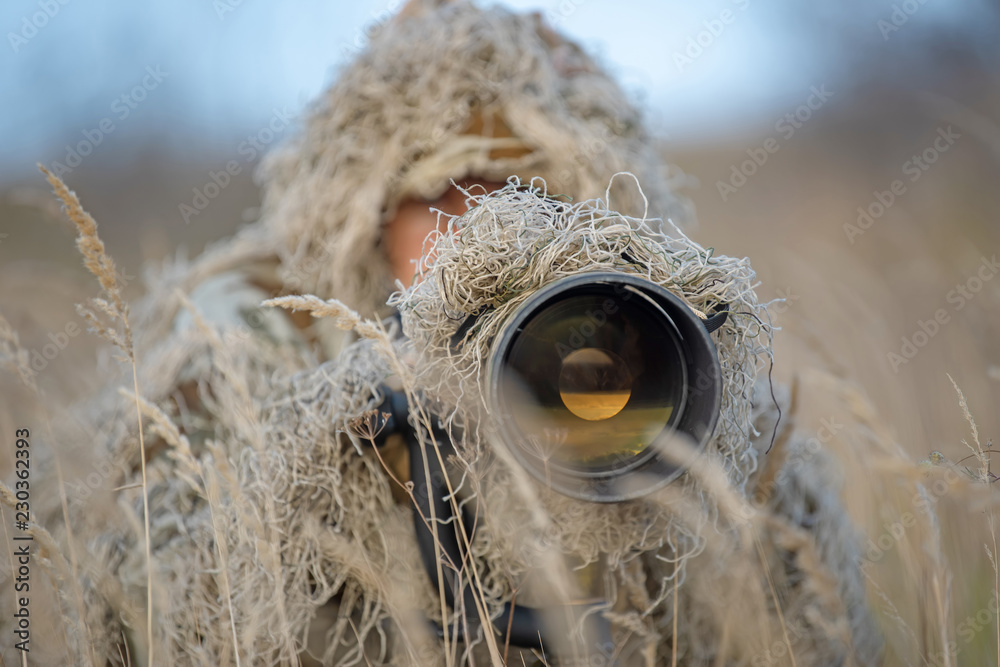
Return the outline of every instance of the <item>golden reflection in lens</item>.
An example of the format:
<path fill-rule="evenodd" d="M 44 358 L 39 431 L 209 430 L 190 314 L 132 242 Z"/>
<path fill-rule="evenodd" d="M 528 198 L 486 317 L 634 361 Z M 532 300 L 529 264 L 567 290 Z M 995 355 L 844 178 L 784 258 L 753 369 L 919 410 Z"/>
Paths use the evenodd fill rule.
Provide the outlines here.
<path fill-rule="evenodd" d="M 605 420 L 618 414 L 626 405 L 631 395 L 632 378 L 624 361 L 614 352 L 597 348 L 584 348 L 575 351 L 566 356 L 562 363 L 559 380 L 560 397 L 568 410 L 578 417 L 590 421 Z"/>
<path fill-rule="evenodd" d="M 529 455 L 548 468 L 549 464 L 579 470 L 624 466 L 647 453 L 651 445 L 669 425 L 675 411 L 680 409 L 684 384 L 683 359 L 672 333 L 665 327 L 658 313 L 636 300 L 624 304 L 590 335 L 583 335 L 584 326 L 594 326 L 590 313 L 603 307 L 607 297 L 603 294 L 572 295 L 542 308 L 529 319 L 511 342 L 499 376 L 499 396 L 515 433 L 511 439 Z M 577 339 L 583 344 L 566 351 L 566 343 Z"/>

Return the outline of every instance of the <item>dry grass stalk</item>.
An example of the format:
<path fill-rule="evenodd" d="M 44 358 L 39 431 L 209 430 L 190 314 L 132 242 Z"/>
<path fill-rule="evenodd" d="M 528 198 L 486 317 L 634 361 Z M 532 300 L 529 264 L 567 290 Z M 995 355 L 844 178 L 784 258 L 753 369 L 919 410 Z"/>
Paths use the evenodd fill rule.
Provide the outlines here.
<path fill-rule="evenodd" d="M 35 380 L 34 373 L 30 366 L 29 354 L 20 344 L 18 336 L 4 316 L 0 313 L 0 362 L 19 376 L 24 384 L 36 394 L 39 390 Z"/>
<path fill-rule="evenodd" d="M 74 535 L 70 516 L 65 483 L 59 454 L 55 452 L 54 457 L 62 512 L 67 534 L 68 549 L 73 577 L 69 584 L 73 590 L 77 605 L 77 613 L 82 622 L 85 616 L 85 607 L 82 590 L 79 581 L 79 568 Z M 90 629 L 83 623 L 92 665 L 97 665 L 97 661 L 93 651 L 93 645 L 90 635 Z M 51 440 L 51 428 L 46 419 L 46 424 Z"/>
<path fill-rule="evenodd" d="M 987 448 L 983 448 L 979 436 L 978 427 L 972 415 L 965 397 L 955 380 L 949 374 L 949 378 L 958 396 L 963 415 L 970 427 L 974 447 L 963 439 L 962 441 L 971 451 L 979 463 L 979 476 L 981 481 L 990 484 L 996 479 L 991 470 L 992 441 L 988 441 Z M 994 596 L 1000 601 L 1000 568 L 997 561 L 998 556 L 995 521 L 992 502 L 986 510 L 989 529 L 993 545 L 992 551 L 988 545 L 984 545 L 994 576 Z M 996 614 L 995 623 L 997 648 L 997 664 L 1000 665 L 1000 614 Z"/>
<path fill-rule="evenodd" d="M 38 546 L 38 552 L 35 556 L 35 560 L 56 580 L 60 581 L 64 586 L 71 587 L 78 586 L 77 576 L 73 569 L 63 556 L 50 532 L 42 526 L 38 524 L 33 512 L 29 516 L 27 532 Z M 0 481 L 0 504 L 5 505 L 13 510 L 17 507 L 18 502 L 12 489 Z M 87 637 L 89 633 L 86 627 L 84 616 L 79 612 L 77 621 L 78 631 L 81 637 Z M 91 653 L 92 664 L 96 664 Z"/>
<path fill-rule="evenodd" d="M 311 295 L 281 297 L 264 301 L 262 305 L 309 311 L 314 317 L 331 317 L 339 328 L 355 331 L 361 336 L 378 342 L 380 351 L 385 358 L 398 372 L 401 377 L 408 378 L 410 374 L 404 364 L 397 356 L 387 333 L 379 323 L 363 320 L 353 311 L 335 299 L 325 301 Z M 430 517 L 421 517 L 429 523 L 434 540 L 440 610 L 443 619 L 448 618 L 445 594 L 444 555 L 437 532 L 440 523 L 433 502 L 430 506 Z M 473 589 L 477 613 L 484 627 L 491 628 L 487 612 L 483 591 L 474 559 L 469 557 L 471 546 L 465 531 L 459 530 L 458 534 L 462 537 L 463 559 L 472 566 L 472 579 L 476 584 Z M 423 432 L 432 433 L 432 420 L 413 391 L 411 383 L 404 383 L 409 405 L 418 407 L 417 416 Z M 431 488 L 427 448 L 432 448 L 442 469 L 446 466 L 436 442 L 428 442 L 420 435 L 420 454 L 424 458 L 425 484 Z M 488 630 L 485 634 L 491 661 L 498 667 L 503 663 L 493 633 Z M 449 623 L 442 624 L 445 653 L 449 661 L 454 659 Z M 461 513 L 451 481 L 446 476 L 445 481 L 455 516 L 460 517 Z M 453 564 L 457 571 L 459 564 Z M 462 598 L 456 595 L 456 602 Z"/>
<path fill-rule="evenodd" d="M 295 311 L 307 311 L 314 317 L 331 317 L 338 327 L 347 330 L 353 329 L 360 323 L 361 319 L 358 314 L 336 299 L 324 300 L 312 295 L 303 295 L 299 296 L 287 296 L 270 299 L 263 302 L 263 306 L 281 307 Z"/>
<path fill-rule="evenodd" d="M 85 610 L 83 595 L 79 581 L 79 569 L 72 524 L 70 517 L 60 456 L 58 452 L 53 452 L 61 506 L 67 537 L 71 568 L 73 576 L 68 582 L 73 591 L 77 607 L 77 616 L 84 629 L 92 665 L 96 663 L 89 631 L 84 624 Z M 0 359 L 9 369 L 18 374 L 25 385 L 40 400 L 44 393 L 35 380 L 35 372 L 30 368 L 29 354 L 21 345 L 17 334 L 3 315 L 0 313 Z M 45 429 L 49 442 L 56 442 L 47 412 L 44 416 Z M 65 625 L 63 629 L 65 635 Z"/>
<path fill-rule="evenodd" d="M 318 317 L 333 317 L 338 327 L 355 330 L 359 336 L 376 341 L 383 356 L 404 380 L 412 377 L 406 365 L 399 357 L 386 330 L 380 323 L 364 320 L 337 300 L 324 301 L 312 295 L 276 298 L 266 301 L 261 305 L 306 310 Z M 478 617 L 485 630 L 484 635 L 493 667 L 502 667 L 503 660 L 493 632 L 483 586 L 467 531 L 458 530 L 463 565 L 451 564 L 460 575 L 466 563 L 470 566 L 472 591 Z M 417 396 L 412 382 L 403 382 L 408 404 L 416 407 L 416 415 L 419 426 L 417 430 L 425 474 L 426 489 L 433 488 L 428 463 L 428 449 L 432 449 L 441 469 L 447 468 L 441 450 L 431 435 L 430 441 L 422 435 L 433 433 L 433 419 Z M 446 558 L 438 536 L 438 526 L 442 523 L 436 515 L 435 505 L 430 503 L 430 517 L 422 517 L 429 524 L 434 540 L 440 609 L 443 619 L 447 618 L 444 570 Z M 462 515 L 456 490 L 447 474 L 444 480 L 456 522 Z M 445 653 L 450 663 L 454 661 L 452 639 L 449 635 L 449 623 L 442 624 Z M 368 412 L 358 418 L 357 425 L 367 429 L 372 441 L 375 413 Z M 456 605 L 461 603 L 461 595 L 455 594 Z M 412 497 L 412 489 L 407 485 L 406 490 Z"/>
<path fill-rule="evenodd" d="M 113 260 L 108 256 L 103 242 L 98 235 L 97 224 L 93 218 L 82 206 L 75 192 L 71 191 L 59 177 L 55 175 L 39 164 L 39 169 L 43 172 L 57 197 L 62 201 L 65 213 L 76 226 L 78 231 L 77 246 L 84 258 L 84 265 L 98 280 L 106 299 L 96 298 L 91 300 L 92 309 L 80 308 L 80 312 L 101 335 L 111 341 L 134 363 L 134 354 L 131 329 L 128 318 L 129 311 L 122 294 L 122 286 Z M 102 312 L 121 326 L 121 332 L 112 327 L 104 327 L 94 309 Z"/>
<path fill-rule="evenodd" d="M 785 621 L 781 606 L 781 601 L 778 596 L 764 550 L 756 531 L 753 531 L 753 537 L 755 546 L 760 559 L 761 567 L 765 574 L 768 586 L 775 608 L 781 628 L 784 642 L 787 647 L 789 656 L 793 667 L 797 667 L 795 656 L 791 641 L 788 634 L 788 627 Z"/>
<path fill-rule="evenodd" d="M 168 444 L 167 456 L 151 459 L 150 489 L 142 485 L 148 524 L 152 518 L 158 584 L 175 572 L 180 584 L 165 593 L 156 647 L 160 661 L 292 663 L 303 646 L 300 634 L 330 596 L 343 591 L 344 612 L 325 635 L 327 664 L 342 664 L 343 635 L 358 643 L 349 649 L 356 663 L 385 664 L 387 654 L 366 654 L 364 642 L 410 612 L 438 605 L 446 633 L 472 615 L 472 609 L 448 608 L 435 596 L 420 565 L 387 550 L 403 532 L 380 531 L 400 516 L 384 504 L 389 484 L 366 448 L 349 451 L 342 424 L 374 406 L 364 397 L 387 374 L 403 378 L 424 441 L 418 455 L 446 464 L 430 433 L 440 414 L 438 405 L 416 400 L 407 346 L 391 339 L 381 324 L 364 320 L 337 302 L 311 297 L 290 297 L 265 302 L 337 319 L 363 336 L 340 363 L 307 369 L 291 379 L 290 390 L 263 378 L 253 353 L 268 347 L 226 345 L 223 331 L 200 316 L 184 296 L 179 303 L 194 314 L 194 325 L 177 345 L 196 343 L 203 388 L 199 415 L 172 422 L 166 393 L 130 394 L 144 425 Z M 564 553 L 587 560 L 599 549 L 616 555 L 610 570 L 622 608 L 612 615 L 615 629 L 646 664 L 720 664 L 759 654 L 784 632 L 783 648 L 795 647 L 798 664 L 820 664 L 831 651 L 824 643 L 813 651 L 774 618 L 777 599 L 789 624 L 814 602 L 818 613 L 828 609 L 812 552 L 797 546 L 797 570 L 818 584 L 797 597 L 770 546 L 793 541 L 792 516 L 760 538 L 772 567 L 767 581 L 755 559 L 734 560 L 734 554 L 751 554 L 757 518 L 744 516 L 743 476 L 715 462 L 689 462 L 689 482 L 626 513 L 578 507 L 539 488 L 516 463 L 502 458 L 492 471 L 476 463 L 477 452 L 456 443 L 468 485 L 483 501 L 483 523 L 473 539 L 459 532 L 460 559 L 448 564 L 439 546 L 439 568 L 449 567 L 475 594 L 468 599 L 486 628 L 509 583 L 519 605 L 536 606 L 566 599 Z M 668 259 L 695 264 L 690 272 L 670 271 L 685 294 L 700 295 L 696 287 L 721 264 L 705 252 L 681 249 L 667 257 L 649 256 L 647 262 L 664 270 Z M 138 507 L 128 500 L 130 562 L 118 572 L 139 605 L 143 572 Z M 685 578 L 684 561 L 689 559 L 702 575 L 719 573 L 708 566 L 718 561 L 733 565 L 722 579 L 740 594 L 722 598 L 732 609 L 704 594 L 709 576 Z M 746 319 L 720 334 L 727 344 L 752 350 L 765 343 L 768 333 Z M 453 665 L 469 661 L 468 644 L 451 633 L 441 663 Z M 500 540 L 507 516 L 520 521 L 506 551 L 489 563 L 484 553 Z M 214 540 L 164 540 L 159 530 L 170 524 Z M 477 649 L 494 665 L 506 663 L 491 633 Z M 567 539 L 522 559 L 539 536 L 558 535 L 562 529 Z M 615 237 L 626 239 L 630 226 L 609 220 L 586 230 L 588 239 L 615 224 Z M 518 588 L 517 577 L 538 562 L 543 584 Z M 409 568 L 397 579 L 413 586 L 419 597 L 392 590 L 392 565 Z M 753 353 L 730 367 L 732 385 L 753 370 Z M 517 298 L 524 290 L 511 275 L 500 297 Z M 456 517 L 461 513 L 455 485 L 446 489 Z M 546 255 L 562 251 L 556 242 L 538 247 Z M 211 424 L 208 440 L 191 435 Z M 480 453 L 494 440 L 484 429 Z M 756 303 L 750 294 L 734 288 L 734 295 Z M 670 530 L 660 530 L 667 517 L 677 517 Z M 432 531 L 444 518 L 426 517 Z M 188 499 L 204 512 L 187 512 Z M 143 354 L 144 375 L 153 355 Z M 691 537 L 700 531 L 709 548 Z M 782 503 L 795 499 L 779 489 Z M 383 360 L 361 358 L 366 350 Z M 789 453 L 802 445 L 789 440 Z M 155 498 L 149 518 L 148 494 Z"/>
<path fill-rule="evenodd" d="M 78 305 L 78 310 L 90 324 L 93 330 L 116 346 L 126 357 L 131 364 L 134 392 L 138 398 L 139 392 L 136 360 L 127 304 L 122 295 L 122 287 L 112 259 L 107 255 L 103 241 L 99 237 L 96 222 L 90 214 L 84 210 L 76 194 L 67 187 L 64 182 L 41 165 L 37 165 L 52 186 L 55 194 L 62 201 L 66 214 L 76 226 L 78 231 L 77 246 L 84 258 L 84 265 L 97 279 L 106 298 L 92 298 L 90 309 Z M 148 485 L 147 481 L 145 444 L 140 406 L 136 400 L 136 411 L 138 425 L 142 487 L 147 585 L 146 633 L 148 665 L 152 666 L 154 653 L 153 636 L 153 607 L 152 560 L 150 535 Z M 94 311 L 101 311 L 110 319 L 112 326 L 102 326 L 101 318 Z"/>

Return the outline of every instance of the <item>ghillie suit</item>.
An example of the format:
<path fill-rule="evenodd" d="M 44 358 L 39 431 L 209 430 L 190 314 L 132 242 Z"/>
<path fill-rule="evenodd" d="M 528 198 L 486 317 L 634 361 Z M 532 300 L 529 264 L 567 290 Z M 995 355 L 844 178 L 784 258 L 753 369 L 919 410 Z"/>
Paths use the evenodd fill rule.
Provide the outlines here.
<path fill-rule="evenodd" d="M 457 483 L 479 512 L 462 577 L 477 591 L 480 615 L 494 617 L 505 603 L 542 606 L 573 596 L 574 567 L 601 581 L 612 642 L 582 664 L 768 664 L 791 651 L 799 665 L 873 664 L 880 644 L 867 612 L 856 536 L 839 502 L 828 457 L 775 418 L 788 394 L 757 375 L 770 364 L 772 334 L 747 261 L 715 256 L 682 234 L 687 209 L 670 194 L 669 176 L 623 93 L 581 51 L 529 17 L 460 3 L 427 9 L 389 24 L 312 111 L 299 138 L 265 163 L 266 196 L 260 221 L 190 264 L 178 263 L 153 276 L 136 324 L 141 406 L 145 422 L 156 664 L 443 664 L 532 660 L 490 633 L 464 643 L 435 637 L 431 623 L 460 628 L 473 611 L 448 607 L 420 564 L 408 489 L 393 481 L 399 463 L 370 445 L 380 427 L 381 386 L 396 382 L 453 428 Z M 479 386 L 486 337 L 472 338 L 454 355 L 448 346 L 464 316 L 494 308 L 480 323 L 480 336 L 538 288 L 562 276 L 597 269 L 633 273 L 663 286 L 700 313 L 725 302 L 733 314 L 713 336 L 724 372 L 723 409 L 716 437 L 683 477 L 654 495 L 620 504 L 596 505 L 558 495 L 509 464 L 491 437 Z M 81 561 L 83 602 L 70 639 L 82 658 L 118 664 L 124 636 L 134 663 L 144 659 L 146 578 L 137 432 L 126 421 L 135 399 L 110 391 L 82 409 L 103 431 L 98 457 L 111 471 L 87 501 L 69 496 Z M 434 243 L 423 281 L 392 298 L 403 326 L 363 319 L 388 315 L 389 272 L 379 245 L 380 226 L 405 196 L 430 197 L 466 174 L 495 179 L 520 176 L 498 194 L 473 196 L 475 207 Z M 259 305 L 267 297 L 286 297 L 276 303 L 311 310 L 319 323 Z M 569 628 L 561 653 L 565 665 L 579 648 Z M 437 421 L 427 413 L 414 421 L 425 437 Z"/>

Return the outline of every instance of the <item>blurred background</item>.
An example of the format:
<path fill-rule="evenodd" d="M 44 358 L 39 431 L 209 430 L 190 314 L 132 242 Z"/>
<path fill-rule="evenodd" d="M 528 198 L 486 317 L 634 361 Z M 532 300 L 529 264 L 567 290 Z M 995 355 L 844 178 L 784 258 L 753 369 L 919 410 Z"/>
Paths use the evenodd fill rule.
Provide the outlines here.
<path fill-rule="evenodd" d="M 515 0 L 506 6 L 541 12 L 553 26 L 578 41 L 618 78 L 658 138 L 699 218 L 693 238 L 721 253 L 749 257 L 759 273 L 762 299 L 786 299 L 773 309 L 780 332 L 774 374 L 784 380 L 817 366 L 852 381 L 875 405 L 883 425 L 915 461 L 937 450 L 955 462 L 967 455 L 968 428 L 948 375 L 964 390 L 984 443 L 1000 433 L 1000 219 L 1000 6 L 986 0 L 712 0 L 698 3 L 589 0 Z M 70 324 L 83 325 L 70 304 L 97 292 L 72 245 L 74 236 L 35 165 L 44 163 L 62 176 L 97 220 L 133 296 L 142 294 L 141 265 L 179 252 L 194 253 L 253 219 L 260 198 L 252 175 L 261 153 L 288 136 L 308 105 L 402 4 L 402 0 L 270 3 L 229 0 L 114 2 L 107 0 L 16 0 L 0 5 L 0 89 L 6 102 L 0 110 L 0 307 L 31 352 L 39 351 Z M 68 369 L 69 356 L 54 356 L 38 379 L 54 395 L 86 391 L 88 375 Z M 233 159 L 241 170 L 195 217 L 181 210 Z M 83 334 L 69 343 L 81 350 L 96 344 Z M 975 588 L 978 575 L 957 586 Z"/>
<path fill-rule="evenodd" d="M 893 419 L 897 437 L 918 457 L 935 448 L 957 456 L 962 422 L 946 372 L 964 388 L 985 433 L 996 433 L 1000 375 L 997 327 L 1000 281 L 986 280 L 965 296 L 953 294 L 998 250 L 1000 59 L 1000 8 L 987 0 L 893 0 L 801 3 L 790 0 L 723 0 L 701 3 L 582 0 L 512 1 L 508 7 L 541 12 L 552 25 L 579 41 L 613 73 L 644 112 L 699 214 L 697 240 L 724 253 L 750 256 L 762 278 L 762 298 L 788 298 L 775 320 L 841 373 L 858 380 Z M 127 277 L 140 275 L 142 263 L 180 251 L 194 253 L 254 217 L 259 198 L 252 172 L 262 153 L 293 131 L 299 115 L 401 5 L 403 0 L 272 3 L 219 0 L 134 2 L 33 0 L 4 3 L 0 12 L 5 44 L 1 51 L 0 182 L 0 307 L 29 343 L 67 325 L 66 309 L 37 307 L 81 296 L 46 290 L 46 277 L 82 271 L 70 234 L 35 164 L 58 171 L 100 223 L 103 237 Z M 181 211 L 231 159 L 241 170 L 195 217 Z"/>

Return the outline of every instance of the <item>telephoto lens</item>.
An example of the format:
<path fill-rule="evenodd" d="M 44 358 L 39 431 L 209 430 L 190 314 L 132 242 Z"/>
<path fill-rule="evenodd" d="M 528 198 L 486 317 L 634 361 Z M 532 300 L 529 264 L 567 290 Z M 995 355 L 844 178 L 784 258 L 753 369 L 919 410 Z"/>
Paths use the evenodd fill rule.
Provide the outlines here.
<path fill-rule="evenodd" d="M 539 290 L 512 314 L 491 348 L 489 367 L 489 401 L 499 432 L 516 458 L 539 480 L 570 497 L 596 502 L 617 502 L 639 497 L 667 484 L 684 470 L 682 460 L 701 451 L 714 432 L 720 411 L 722 379 L 718 355 L 704 320 L 668 290 L 638 276 L 614 272 L 593 272 L 562 278 Z M 688 448 L 682 457 L 670 455 L 673 447 Z"/>

